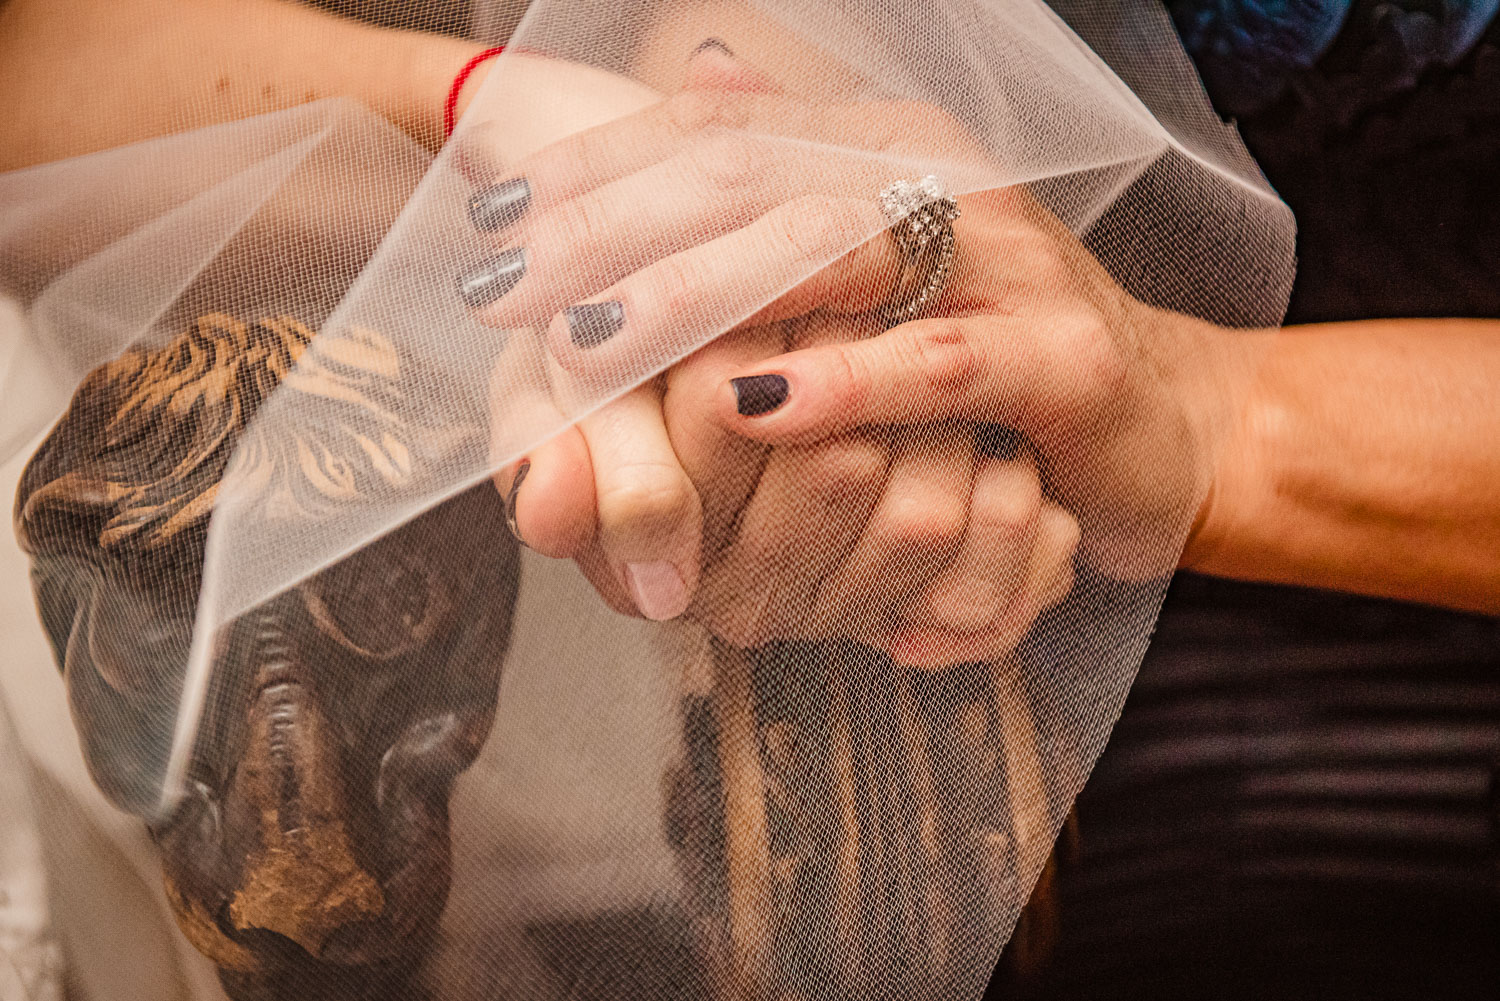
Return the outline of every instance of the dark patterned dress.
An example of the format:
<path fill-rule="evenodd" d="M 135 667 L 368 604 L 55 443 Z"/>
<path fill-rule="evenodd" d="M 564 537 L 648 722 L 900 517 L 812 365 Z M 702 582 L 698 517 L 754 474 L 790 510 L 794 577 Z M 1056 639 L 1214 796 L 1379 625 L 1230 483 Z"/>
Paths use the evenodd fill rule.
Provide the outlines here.
<path fill-rule="evenodd" d="M 1182 574 L 1172 587 L 1157 634 L 1114 736 L 1078 803 L 1081 855 L 1062 875 L 1061 937 L 1039 996 L 1058 1001 L 1296 999 L 1491 1001 L 1500 997 L 1500 620 L 1310 590 L 1246 585 Z M 1289 323 L 1423 315 L 1500 318 L 1500 1 L 1171 0 L 1171 12 L 1220 112 L 1237 120 L 1248 145 L 1299 220 L 1300 267 Z"/>

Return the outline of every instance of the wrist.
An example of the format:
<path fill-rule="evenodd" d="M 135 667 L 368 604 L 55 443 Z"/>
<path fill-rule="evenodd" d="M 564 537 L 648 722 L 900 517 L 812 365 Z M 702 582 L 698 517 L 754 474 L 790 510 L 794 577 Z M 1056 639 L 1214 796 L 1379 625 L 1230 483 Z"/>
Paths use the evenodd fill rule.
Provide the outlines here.
<path fill-rule="evenodd" d="M 1268 495 L 1275 492 L 1274 458 L 1285 450 L 1287 416 L 1275 401 L 1268 398 L 1255 374 L 1274 333 L 1223 332 L 1225 336 L 1247 340 L 1243 345 L 1235 345 L 1229 362 L 1234 374 L 1218 382 L 1218 399 L 1205 407 L 1213 414 L 1206 419 L 1207 485 L 1179 561 L 1180 569 L 1234 576 L 1246 545 L 1253 545 L 1253 533 L 1266 522 Z"/>
<path fill-rule="evenodd" d="M 485 50 L 485 46 L 470 42 L 425 35 L 411 51 L 399 102 L 402 120 L 394 122 L 428 149 L 435 152 L 446 141 L 445 110 L 457 77 L 468 63 Z M 487 61 L 474 67 L 458 91 L 453 110 L 454 120 L 458 119 L 483 84 L 493 62 Z"/>
<path fill-rule="evenodd" d="M 1195 318 L 1174 314 L 1163 321 L 1173 364 L 1166 367 L 1192 433 L 1199 470 L 1199 501 L 1179 561 L 1179 568 L 1210 572 L 1230 544 L 1243 535 L 1242 529 L 1267 479 L 1266 459 L 1276 451 L 1269 441 L 1280 421 L 1262 392 L 1258 375 L 1276 332 L 1228 329 Z"/>
<path fill-rule="evenodd" d="M 320 10 L 273 0 L 214 0 L 223 13 L 212 23 L 214 35 L 231 37 L 247 59 L 269 47 L 280 60 L 261 72 L 276 82 L 267 85 L 241 88 L 260 101 L 256 106 L 234 109 L 233 118 L 317 99 L 340 96 L 356 100 L 433 152 L 443 144 L 443 105 L 455 74 L 483 47 L 471 41 L 414 30 L 381 27 Z M 259 77 L 246 76 L 251 84 Z"/>

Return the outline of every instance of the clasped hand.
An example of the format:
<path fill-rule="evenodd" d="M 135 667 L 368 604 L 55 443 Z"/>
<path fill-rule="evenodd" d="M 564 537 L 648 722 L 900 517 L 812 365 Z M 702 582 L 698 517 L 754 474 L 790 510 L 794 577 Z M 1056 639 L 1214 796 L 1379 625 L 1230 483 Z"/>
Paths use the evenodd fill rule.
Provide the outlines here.
<path fill-rule="evenodd" d="M 961 125 L 938 109 L 908 102 L 810 102 L 790 96 L 720 53 L 700 57 L 697 84 L 638 113 L 563 140 L 521 163 L 509 190 L 525 184 L 519 219 L 507 219 L 494 239 L 520 267 L 473 303 L 485 321 L 504 328 L 537 323 L 547 334 L 529 343 L 550 370 L 549 398 L 503 400 L 497 421 L 516 407 L 568 409 L 569 387 L 598 386 L 626 368 L 677 357 L 706 326 L 732 329 L 497 474 L 523 542 L 544 555 L 573 559 L 615 610 L 664 620 L 686 614 L 728 641 L 748 647 L 775 640 L 844 638 L 875 646 L 902 663 L 932 667 L 1005 656 L 1042 612 L 1067 597 L 1079 553 L 1103 572 L 1138 578 L 1168 572 L 1207 488 L 1210 417 L 1194 402 L 1214 329 L 1132 300 L 1067 229 L 1020 186 L 999 186 L 962 196 L 955 271 L 928 317 L 884 330 L 878 320 L 899 266 L 874 194 L 907 163 L 943 163 L 960 180 L 1001 174 Z"/>

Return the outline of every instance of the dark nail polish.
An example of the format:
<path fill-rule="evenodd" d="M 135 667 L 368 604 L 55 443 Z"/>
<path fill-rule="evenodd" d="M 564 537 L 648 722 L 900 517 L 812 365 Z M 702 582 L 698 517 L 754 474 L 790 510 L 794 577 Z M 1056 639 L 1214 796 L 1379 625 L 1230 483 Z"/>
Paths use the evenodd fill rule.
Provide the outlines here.
<path fill-rule="evenodd" d="M 580 348 L 591 348 L 599 346 L 615 335 L 622 327 L 625 319 L 622 302 L 617 301 L 575 305 L 565 310 L 571 341 Z"/>
<path fill-rule="evenodd" d="M 522 546 L 526 545 L 519 532 L 516 516 L 516 509 L 518 493 L 531 467 L 529 459 L 523 461 L 518 468 L 504 502 L 506 525 L 513 536 Z"/>
<path fill-rule="evenodd" d="M 523 177 L 508 180 L 484 189 L 474 194 L 469 201 L 468 212 L 472 225 L 480 232 L 493 232 L 506 228 L 521 218 L 529 207 L 532 195 L 529 181 Z"/>
<path fill-rule="evenodd" d="M 458 281 L 458 291 L 465 303 L 472 308 L 477 308 L 493 303 L 511 291 L 525 273 L 527 264 L 525 248 L 515 248 L 492 258 Z"/>
<path fill-rule="evenodd" d="M 737 410 L 742 416 L 758 416 L 774 411 L 785 403 L 789 392 L 789 384 L 785 377 L 775 374 L 761 375 L 732 379 L 731 384 L 735 393 Z"/>
<path fill-rule="evenodd" d="M 976 431 L 976 449 L 980 455 L 1007 461 L 1016 459 L 1020 452 L 1023 437 L 1016 429 L 994 424 L 981 424 Z"/>
<path fill-rule="evenodd" d="M 707 50 L 711 49 L 719 51 L 728 56 L 734 56 L 733 51 L 721 39 L 714 37 L 709 37 L 699 44 L 694 51 L 693 55 L 695 56 Z"/>

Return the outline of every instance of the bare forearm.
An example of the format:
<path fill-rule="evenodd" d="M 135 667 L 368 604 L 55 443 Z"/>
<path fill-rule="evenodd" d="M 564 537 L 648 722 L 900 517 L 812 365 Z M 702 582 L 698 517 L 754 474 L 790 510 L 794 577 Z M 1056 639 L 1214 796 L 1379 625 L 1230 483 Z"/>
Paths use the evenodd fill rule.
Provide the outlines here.
<path fill-rule="evenodd" d="M 1500 614 L 1500 321 L 1404 320 L 1332 324 L 1292 328 L 1274 337 L 1248 406 L 1222 458 L 1212 501 L 1182 563 L 1187 567 L 1220 576 L 1338 589 Z"/>
<path fill-rule="evenodd" d="M 275 110 L 334 95 L 359 99 L 433 149 L 441 140 L 441 107 L 450 79 L 476 47 L 473 43 L 414 32 L 393 33 L 278 0 L 11 0 L 0 8 L 0 169 L 10 169 Z"/>

